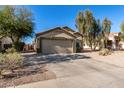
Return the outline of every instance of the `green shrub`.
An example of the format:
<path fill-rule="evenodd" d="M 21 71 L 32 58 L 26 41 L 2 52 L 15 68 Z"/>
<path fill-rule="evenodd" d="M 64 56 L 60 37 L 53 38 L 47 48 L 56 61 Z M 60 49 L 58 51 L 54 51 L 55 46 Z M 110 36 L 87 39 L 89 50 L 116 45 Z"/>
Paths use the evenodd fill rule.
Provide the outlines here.
<path fill-rule="evenodd" d="M 8 69 L 14 69 L 21 66 L 23 61 L 23 58 L 20 53 L 14 52 L 16 53 L 10 53 L 6 54 L 5 59 L 6 57 L 5 61 L 5 65 L 6 65 Z"/>
<path fill-rule="evenodd" d="M 3 63 L 5 60 L 5 55 L 1 53 L 0 54 L 0 63 Z"/>
<path fill-rule="evenodd" d="M 14 48 L 8 48 L 7 50 L 6 48 L 6 53 L 12 53 L 16 52 L 16 49 Z"/>
<path fill-rule="evenodd" d="M 104 48 L 99 51 L 99 55 L 106 56 L 111 54 L 111 51 L 108 49 Z"/>
<path fill-rule="evenodd" d="M 24 59 L 20 53 L 15 52 L 13 53 L 5 53 L 1 55 L 0 56 L 1 57 L 0 62 L 4 67 L 4 69 L 12 70 L 18 67 L 22 66 L 23 60 Z"/>
<path fill-rule="evenodd" d="M 25 44 L 24 42 L 17 42 L 19 43 L 15 43 L 14 48 L 18 51 L 23 51 L 23 48 Z"/>

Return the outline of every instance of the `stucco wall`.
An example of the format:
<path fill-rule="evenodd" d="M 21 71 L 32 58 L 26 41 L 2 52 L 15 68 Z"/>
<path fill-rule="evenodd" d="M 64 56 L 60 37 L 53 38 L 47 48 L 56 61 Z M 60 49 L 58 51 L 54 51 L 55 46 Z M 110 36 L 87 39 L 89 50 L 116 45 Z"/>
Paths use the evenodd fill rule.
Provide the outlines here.
<path fill-rule="evenodd" d="M 3 38 L 1 40 L 1 45 L 2 51 L 4 48 L 4 44 L 12 44 L 12 42 L 11 38 L 7 37 Z"/>
<path fill-rule="evenodd" d="M 65 31 L 57 30 L 59 29 L 52 31 L 39 36 L 38 37 L 38 38 L 43 37 L 62 37 L 70 39 L 74 39 L 75 38 L 65 33 L 63 32 Z"/>
<path fill-rule="evenodd" d="M 120 41 L 119 44 L 121 45 L 121 49 L 124 49 L 124 41 Z"/>
<path fill-rule="evenodd" d="M 116 43 L 115 45 L 116 42 L 114 36 L 109 36 L 109 38 L 108 39 L 112 41 L 112 48 L 115 49 L 116 49 Z"/>

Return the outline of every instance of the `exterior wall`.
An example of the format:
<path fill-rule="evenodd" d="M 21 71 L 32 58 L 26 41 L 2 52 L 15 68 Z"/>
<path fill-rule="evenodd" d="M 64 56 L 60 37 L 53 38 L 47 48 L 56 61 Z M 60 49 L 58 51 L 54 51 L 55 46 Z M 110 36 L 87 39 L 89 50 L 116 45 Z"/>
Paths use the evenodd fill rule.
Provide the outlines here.
<path fill-rule="evenodd" d="M 124 41 L 120 41 L 119 44 L 120 45 L 122 46 L 119 48 L 124 50 Z"/>
<path fill-rule="evenodd" d="M 80 36 L 76 38 L 79 40 L 82 40 L 81 36 Z"/>
<path fill-rule="evenodd" d="M 63 37 L 69 39 L 73 39 L 75 38 L 65 33 L 64 34 L 64 30 L 63 32 L 59 30 L 55 30 L 50 32 L 49 32 L 40 36 L 38 36 L 38 38 L 41 37 Z"/>
<path fill-rule="evenodd" d="M 78 40 L 74 39 L 76 40 L 73 40 L 72 46 L 73 50 L 73 53 L 76 53 L 76 41 Z"/>
<path fill-rule="evenodd" d="M 86 43 L 84 46 L 84 49 L 91 49 Z M 98 45 L 96 48 L 97 49 L 99 49 Z M 94 46 L 93 47 L 94 49 Z"/>
<path fill-rule="evenodd" d="M 0 41 L 1 41 L 1 50 L 4 50 L 4 44 L 12 44 L 12 40 L 8 37 L 4 37 L 6 38 L 2 38 Z"/>
<path fill-rule="evenodd" d="M 112 42 L 112 49 L 116 49 L 116 42 L 114 36 L 112 36 L 108 38 L 110 39 L 109 40 L 113 41 Z"/>
<path fill-rule="evenodd" d="M 41 46 L 42 50 L 40 51 L 44 54 L 48 54 L 59 53 L 73 53 L 74 52 L 73 45 L 73 41 L 71 40 L 56 40 L 46 39 L 42 39 L 41 42 Z"/>

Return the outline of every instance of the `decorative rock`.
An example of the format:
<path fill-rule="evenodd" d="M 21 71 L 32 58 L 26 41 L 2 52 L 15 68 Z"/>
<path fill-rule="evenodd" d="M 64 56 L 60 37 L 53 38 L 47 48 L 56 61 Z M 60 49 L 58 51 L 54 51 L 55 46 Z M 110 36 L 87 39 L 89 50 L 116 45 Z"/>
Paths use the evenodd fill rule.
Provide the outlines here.
<path fill-rule="evenodd" d="M 2 70 L 1 73 L 1 75 L 5 76 L 8 75 L 12 74 L 12 71 L 10 70 Z"/>
<path fill-rule="evenodd" d="M 4 76 L 0 75 L 0 79 L 3 79 Z"/>

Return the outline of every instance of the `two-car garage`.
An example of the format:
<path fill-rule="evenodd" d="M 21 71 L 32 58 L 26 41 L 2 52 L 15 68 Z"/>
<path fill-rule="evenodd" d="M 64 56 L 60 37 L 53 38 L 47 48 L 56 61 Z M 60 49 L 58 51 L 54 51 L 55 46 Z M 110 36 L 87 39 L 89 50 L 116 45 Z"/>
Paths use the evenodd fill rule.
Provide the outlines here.
<path fill-rule="evenodd" d="M 66 27 L 67 28 L 56 27 L 58 28 L 51 29 L 47 31 L 38 33 L 36 35 L 36 48 L 37 52 L 39 52 L 43 54 L 51 54 L 66 53 L 75 53 L 76 51 L 76 42 L 77 38 L 74 33 L 75 33 L 75 31 L 71 31 L 70 29 Z"/>
<path fill-rule="evenodd" d="M 52 39 L 54 40 L 48 39 L 42 39 L 41 42 L 41 49 L 43 50 L 41 50 L 43 54 L 47 54 L 60 53 L 73 53 L 73 41 L 71 40 L 61 40 L 63 39 L 58 40 Z"/>

